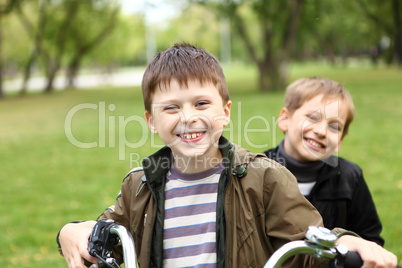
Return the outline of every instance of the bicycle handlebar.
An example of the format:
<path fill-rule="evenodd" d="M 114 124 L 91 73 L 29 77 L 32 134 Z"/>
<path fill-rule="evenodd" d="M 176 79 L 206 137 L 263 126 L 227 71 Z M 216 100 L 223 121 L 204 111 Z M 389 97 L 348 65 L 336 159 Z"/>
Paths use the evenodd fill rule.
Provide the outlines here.
<path fill-rule="evenodd" d="M 317 248 L 316 245 L 309 242 L 303 241 L 293 241 L 295 242 L 290 242 L 286 244 L 277 250 L 269 259 L 263 268 L 278 268 L 289 258 L 297 254 L 304 254 L 320 258 L 329 259 L 333 259 L 337 253 L 328 249 L 321 248 Z"/>
<path fill-rule="evenodd" d="M 298 241 L 288 242 L 276 251 L 270 258 L 265 265 L 264 268 L 278 268 L 289 258 L 298 254 L 303 254 L 312 256 L 318 258 L 329 260 L 330 267 L 334 268 L 338 267 L 351 268 L 357 268 L 362 266 L 363 262 L 359 254 L 355 252 L 348 251 L 346 247 L 341 245 L 336 245 L 331 233 L 329 230 L 322 227 L 310 226 L 308 231 L 306 233 L 306 237 L 312 242 L 302 241 Z M 109 233 L 119 237 L 122 245 L 125 268 L 137 268 L 137 261 L 134 242 L 130 232 L 124 227 L 113 222 L 108 221 L 109 226 L 106 230 L 110 230 Z M 100 236 L 104 244 L 109 244 L 109 238 Z M 111 252 L 108 250 L 100 250 L 103 252 Z M 402 268 L 399 264 L 396 268 Z M 108 236 L 107 231 L 105 236 Z"/>
<path fill-rule="evenodd" d="M 361 267 L 363 266 L 363 262 L 358 252 L 349 251 L 345 254 L 343 262 L 345 268 L 356 268 Z M 402 268 L 400 265 L 397 265 L 397 268 Z M 337 266 L 332 266 L 335 267 Z"/>
<path fill-rule="evenodd" d="M 125 268 L 130 268 L 130 265 L 133 264 L 133 267 L 136 267 L 137 260 L 136 259 L 136 254 L 135 250 L 134 241 L 130 232 L 124 227 L 120 225 L 114 225 L 110 230 L 111 233 L 117 234 L 122 242 L 123 256 L 124 258 Z"/>
<path fill-rule="evenodd" d="M 304 241 L 293 241 L 295 242 L 290 242 L 284 245 L 276 251 L 269 259 L 263 268 L 280 268 L 283 263 L 288 259 L 293 256 L 298 254 L 302 254 L 309 255 L 314 257 L 323 259 L 330 260 L 329 264 L 331 268 L 341 267 L 346 268 L 359 268 L 363 266 L 363 262 L 359 254 L 359 253 L 347 250 L 346 247 L 340 246 L 336 246 L 332 248 L 326 248 L 321 246 L 317 244 Z M 397 265 L 397 268 L 402 268 L 401 266 Z"/>

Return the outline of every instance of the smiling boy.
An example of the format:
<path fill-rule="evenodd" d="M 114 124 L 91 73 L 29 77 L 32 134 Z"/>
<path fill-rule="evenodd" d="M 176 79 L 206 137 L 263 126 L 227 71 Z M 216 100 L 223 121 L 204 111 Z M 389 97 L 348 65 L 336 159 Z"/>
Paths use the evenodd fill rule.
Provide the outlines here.
<path fill-rule="evenodd" d="M 182 84 L 175 79 L 171 81 L 169 86 L 162 85 L 152 96 L 152 112 L 145 111 L 145 117 L 152 132 L 159 135 L 163 142 L 171 149 L 173 157 L 175 160 L 174 164 L 175 168 L 182 172 L 189 173 L 201 172 L 214 166 L 221 161 L 222 157 L 221 152 L 218 148 L 218 143 L 219 139 L 222 135 L 223 127 L 229 123 L 231 102 L 229 99 L 223 100 L 215 86 L 209 82 L 202 84 L 198 81 L 185 81 L 188 85 Z"/>
<path fill-rule="evenodd" d="M 155 56 L 145 71 L 142 86 L 145 108 L 145 117 L 152 132 L 159 135 L 166 146 L 143 160 L 143 167 L 134 169 L 126 177 L 114 206 L 104 211 L 99 219 L 108 218 L 125 227 L 133 234 L 139 267 L 262 267 L 275 250 L 287 242 L 304 238 L 304 233 L 309 225 L 322 225 L 322 220 L 318 212 L 300 193 L 293 175 L 285 168 L 261 154 L 254 154 L 231 143 L 222 136 L 223 128 L 229 123 L 231 104 L 224 75 L 217 59 L 203 49 L 186 44 L 177 44 Z M 98 261 L 87 253 L 88 239 L 95 221 L 66 224 L 59 232 L 59 247 L 70 267 L 85 267 L 83 259 L 93 262 Z M 342 235 L 337 241 L 359 252 L 370 268 L 377 264 L 394 267 L 397 259 L 393 254 L 372 243 L 351 235 Z M 310 267 L 323 261 L 304 256 L 296 256 L 283 267 Z M 118 248 L 113 255 L 118 258 Z"/>
<path fill-rule="evenodd" d="M 365 239 L 373 241 L 384 246 L 384 241 L 380 236 L 382 228 L 375 206 L 361 170 L 357 165 L 334 155 L 339 152 L 343 140 L 348 132 L 349 126 L 353 120 L 355 111 L 353 102 L 349 93 L 338 83 L 329 79 L 318 77 L 298 79 L 287 88 L 285 99 L 285 104 L 280 113 L 278 125 L 285 135 L 283 140 L 278 147 L 264 152 L 267 156 L 281 163 L 291 171 L 297 179 L 300 190 L 305 197 L 318 209 L 323 218 L 324 226 L 328 228 L 340 227 L 355 232 Z"/>

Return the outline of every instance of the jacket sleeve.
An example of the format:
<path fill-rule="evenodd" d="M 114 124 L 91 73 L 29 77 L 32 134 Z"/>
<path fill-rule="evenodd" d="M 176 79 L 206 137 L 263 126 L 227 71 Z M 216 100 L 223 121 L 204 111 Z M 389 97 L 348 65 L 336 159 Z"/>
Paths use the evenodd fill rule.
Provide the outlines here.
<path fill-rule="evenodd" d="M 130 204 L 132 203 L 133 193 L 135 196 L 135 189 L 137 189 L 141 181 L 143 174 L 142 170 L 138 171 L 136 170 L 130 172 L 125 178 L 122 184 L 121 190 L 116 199 L 115 204 L 109 207 L 99 216 L 97 220 L 106 219 L 110 219 L 114 220 L 116 224 L 124 226 L 128 230 L 133 234 L 130 222 L 130 211 L 131 213 Z M 123 263 L 123 257 L 121 245 L 117 245 L 113 250 L 112 256 L 116 259 L 118 263 Z"/>
<path fill-rule="evenodd" d="M 274 252 L 286 243 L 297 240 L 303 240 L 308 226 L 313 225 L 323 226 L 322 218 L 316 209 L 303 196 L 298 188 L 296 178 L 285 168 L 279 165 L 275 165 L 274 167 L 266 170 L 264 177 L 264 191 L 265 217 L 266 221 L 265 230 Z M 325 265 L 322 260 L 317 259 L 304 255 L 299 255 L 286 263 L 284 267 L 317 267 L 321 265 Z"/>
<path fill-rule="evenodd" d="M 382 246 L 384 245 L 384 241 L 380 234 L 382 230 L 382 225 L 378 216 L 375 205 L 368 187 L 364 179 L 362 172 L 359 167 L 357 174 L 355 174 L 357 177 L 357 184 L 351 200 L 348 218 L 348 229 L 359 234 L 363 238 L 377 243 Z"/>
<path fill-rule="evenodd" d="M 117 224 L 122 225 L 127 228 L 129 227 L 129 214 L 130 194 L 131 194 L 129 190 L 130 186 L 130 180 L 126 179 L 125 179 L 122 185 L 120 193 L 117 196 L 115 203 L 107 208 L 98 218 L 97 220 L 106 219 L 110 219 L 114 220 Z"/>

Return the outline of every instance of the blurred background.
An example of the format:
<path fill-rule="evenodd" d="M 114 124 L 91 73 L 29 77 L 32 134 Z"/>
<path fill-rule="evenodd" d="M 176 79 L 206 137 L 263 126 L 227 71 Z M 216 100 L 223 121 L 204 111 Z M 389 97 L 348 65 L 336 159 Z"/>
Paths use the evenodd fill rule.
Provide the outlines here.
<path fill-rule="evenodd" d="M 77 76 L 81 74 L 102 74 L 105 80 L 109 75 L 126 68 L 143 67 L 157 51 L 167 48 L 176 42 L 185 41 L 204 47 L 219 58 L 223 65 L 249 64 L 258 70 L 258 85 L 262 91 L 282 90 L 289 79 L 290 62 L 323 61 L 340 66 L 357 61 L 375 65 L 402 65 L 402 5 L 400 0 L 380 1 L 375 0 L 341 1 L 337 2 L 310 0 L 280 1 L 254 0 L 221 1 L 203 0 L 87 0 L 83 1 L 65 0 L 2 0 L 0 6 L 1 38 L 0 71 L 0 97 L 10 90 L 23 95 L 29 87 L 49 93 L 56 88 L 73 88 L 77 86 L 92 86 L 89 81 L 76 84 Z M 35 79 L 38 75 L 45 80 Z"/>
<path fill-rule="evenodd" d="M 232 101 L 232 121 L 225 135 L 233 141 L 256 153 L 277 145 L 283 136 L 276 128 L 276 120 L 283 103 L 283 93 L 289 83 L 303 76 L 324 76 L 338 81 L 348 89 L 354 100 L 357 113 L 348 135 L 343 143 L 340 155 L 356 163 L 362 168 L 384 226 L 385 247 L 402 259 L 401 233 L 402 151 L 400 147 L 402 105 L 402 0 L 355 0 L 321 1 L 315 0 L 88 0 L 0 0 L 0 215 L 0 267 L 66 267 L 64 259 L 58 255 L 55 237 L 58 231 L 68 221 L 82 219 L 94 219 L 114 201 L 126 172 L 140 164 L 140 160 L 162 146 L 161 141 L 150 134 L 146 125 L 140 85 L 146 64 L 157 52 L 180 42 L 187 42 L 205 48 L 220 60 L 227 79 Z"/>

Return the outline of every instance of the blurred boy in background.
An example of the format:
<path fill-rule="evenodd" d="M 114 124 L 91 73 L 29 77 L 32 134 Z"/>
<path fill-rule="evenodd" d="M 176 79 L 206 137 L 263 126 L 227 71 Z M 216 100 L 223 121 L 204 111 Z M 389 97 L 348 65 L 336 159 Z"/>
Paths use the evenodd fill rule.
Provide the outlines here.
<path fill-rule="evenodd" d="M 339 150 L 353 120 L 355 112 L 353 101 L 349 93 L 338 83 L 329 79 L 316 77 L 298 79 L 286 89 L 285 103 L 280 113 L 278 124 L 285 136 L 278 147 L 265 151 L 266 156 L 280 163 L 290 170 L 297 179 L 300 191 L 317 209 L 323 217 L 324 226 L 330 229 L 338 227 L 353 231 L 362 237 L 383 246 L 385 241 L 380 237 L 382 227 L 372 197 L 363 176 L 362 170 L 355 164 L 335 155 Z"/>

